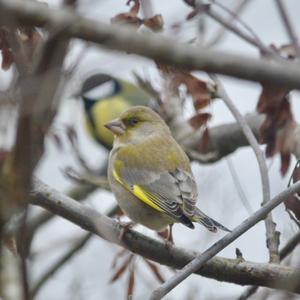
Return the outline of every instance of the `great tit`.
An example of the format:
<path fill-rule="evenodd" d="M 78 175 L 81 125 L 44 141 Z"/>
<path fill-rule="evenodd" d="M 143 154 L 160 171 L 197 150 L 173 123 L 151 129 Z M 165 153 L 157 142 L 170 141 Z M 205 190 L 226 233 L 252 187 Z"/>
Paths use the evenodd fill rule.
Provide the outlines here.
<path fill-rule="evenodd" d="M 89 134 L 95 141 L 108 149 L 112 149 L 113 139 L 113 134 L 103 125 L 111 120 L 117 118 L 123 112 L 133 106 L 140 105 L 150 105 L 151 97 L 146 91 L 127 81 L 116 78 L 107 74 L 97 73 L 87 78 L 82 85 L 80 95 L 79 95 L 83 102 L 85 117 L 85 122 L 86 128 Z"/>

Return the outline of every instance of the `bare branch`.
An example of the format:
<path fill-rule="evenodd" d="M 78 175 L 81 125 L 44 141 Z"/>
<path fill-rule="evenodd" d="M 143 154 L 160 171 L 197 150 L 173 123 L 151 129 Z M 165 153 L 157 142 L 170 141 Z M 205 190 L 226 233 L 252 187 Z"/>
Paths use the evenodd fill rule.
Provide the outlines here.
<path fill-rule="evenodd" d="M 52 265 L 50 269 L 48 270 L 40 277 L 38 281 L 31 290 L 30 294 L 33 299 L 36 295 L 48 280 L 50 278 L 59 270 L 61 269 L 63 265 L 67 262 L 85 246 L 91 238 L 92 237 L 92 233 L 87 233 L 89 234 L 86 234 L 75 242 L 72 248 L 68 251 Z"/>
<path fill-rule="evenodd" d="M 280 255 L 280 261 L 281 261 L 289 255 L 296 247 L 300 242 L 300 232 L 297 233 L 297 234 L 292 237 L 280 251 L 279 253 Z M 258 290 L 259 286 L 252 286 L 248 288 L 239 296 L 238 300 L 246 300 Z"/>
<path fill-rule="evenodd" d="M 277 7 L 281 16 L 282 20 L 288 35 L 295 48 L 298 59 L 300 59 L 300 49 L 298 39 L 296 34 L 294 30 L 287 12 L 285 5 L 282 0 L 276 0 Z"/>
<path fill-rule="evenodd" d="M 92 21 L 64 9 L 59 10 L 48 8 L 31 1 L 9 0 L 2 0 L 0 3 L 1 8 L 0 14 L 12 14 L 16 16 L 19 22 L 39 26 L 45 26 L 51 24 L 59 24 L 64 27 L 64 32 L 70 37 L 78 38 L 97 43 L 106 48 L 142 55 L 175 67 L 217 73 L 255 81 L 283 85 L 289 88 L 296 88 L 300 89 L 300 70 L 296 65 L 289 61 L 269 61 L 265 59 L 254 59 L 211 50 L 197 46 L 187 45 L 178 43 L 174 40 L 148 33 L 138 33 L 131 28 L 126 28 L 125 26 L 109 25 L 99 22 Z"/>
<path fill-rule="evenodd" d="M 234 9 L 234 11 L 232 12 L 232 16 L 231 14 L 226 21 L 230 24 L 237 20 L 238 16 L 246 7 L 251 1 L 249 0 L 240 0 L 242 1 L 238 1 L 238 3 Z M 207 44 L 208 47 L 210 47 L 214 46 L 222 40 L 224 36 L 227 31 L 225 26 L 221 25 L 220 28 L 215 35 Z"/>
<path fill-rule="evenodd" d="M 254 152 L 258 162 L 260 172 L 263 198 L 262 205 L 266 205 L 270 200 L 270 186 L 269 179 L 268 170 L 264 156 L 254 135 L 246 122 L 232 101 L 229 97 L 220 81 L 217 76 L 213 75 L 212 76 L 217 85 L 217 93 L 219 97 L 223 100 L 241 127 L 243 132 L 247 138 Z M 276 225 L 273 221 L 272 215 L 270 212 L 265 219 L 267 246 L 269 250 L 269 256 L 270 262 L 279 262 L 279 256 L 278 252 L 279 242 L 279 232 L 276 231 Z"/>
<path fill-rule="evenodd" d="M 268 202 L 247 219 L 238 226 L 231 232 L 210 247 L 204 252 L 198 256 L 185 266 L 172 277 L 153 292 L 150 298 L 151 300 L 155 300 L 160 299 L 184 280 L 190 275 L 194 272 L 198 270 L 203 267 L 203 265 L 219 252 L 236 239 L 256 224 L 260 220 L 265 217 L 270 211 L 286 199 L 286 190 Z M 296 185 L 292 185 L 297 189 Z M 300 189 L 300 182 L 299 187 Z"/>
<path fill-rule="evenodd" d="M 67 219 L 85 229 L 109 241 L 125 247 L 135 253 L 139 254 L 148 259 L 170 266 L 177 268 L 181 268 L 195 257 L 196 253 L 190 253 L 185 250 L 174 247 L 168 248 L 161 242 L 154 240 L 132 230 L 127 231 L 123 236 L 123 241 L 119 239 L 121 228 L 115 221 L 98 213 L 90 207 L 84 206 L 77 202 L 47 186 L 39 181 L 35 180 L 35 186 L 31 196 L 31 203 L 37 205 L 41 206 Z M 258 285 L 291 290 L 300 294 L 299 270 L 294 270 L 286 267 L 269 264 L 262 264 L 246 262 L 239 263 L 235 260 L 215 257 L 211 260 L 201 269 L 195 266 L 194 271 L 198 274 L 219 280 L 234 282 L 239 284 Z M 211 247 L 213 249 L 203 253 L 201 260 L 201 266 L 210 258 L 236 238 L 265 217 L 267 213 L 281 203 L 288 196 L 300 190 L 300 181 L 278 195 L 274 198 L 265 206 L 259 209 L 255 214 L 245 221 L 231 233 L 227 235 L 215 245 Z"/>
<path fill-rule="evenodd" d="M 240 199 L 242 203 L 249 215 L 253 214 L 254 211 L 245 194 L 242 187 L 240 182 L 239 177 L 236 171 L 233 163 L 229 156 L 226 160 L 232 178 L 238 194 Z"/>
<path fill-rule="evenodd" d="M 198 146 L 201 139 L 201 133 L 196 132 L 186 141 L 180 141 L 183 146 L 192 159 L 200 161 L 202 163 L 210 163 L 215 162 L 232 153 L 241 147 L 249 146 L 249 143 L 242 130 L 240 124 L 232 122 L 227 124 L 222 124 L 209 129 L 210 140 L 204 153 L 199 153 Z M 259 130 L 264 119 L 264 115 L 252 114 L 246 114 L 244 118 L 256 138 L 260 143 L 264 143 L 259 136 Z M 298 124 L 294 130 L 294 148 L 291 150 L 297 159 L 300 159 L 300 127 Z M 195 152 L 190 153 L 191 149 Z M 176 132 L 174 132 L 175 136 Z"/>
<path fill-rule="evenodd" d="M 278 58 L 277 54 L 275 54 L 273 50 L 263 44 L 256 36 L 252 37 L 242 31 L 231 22 L 228 20 L 224 18 L 216 12 L 210 8 L 211 9 L 204 10 L 204 14 L 205 13 L 213 19 L 241 38 L 242 39 L 254 46 L 258 48 L 263 54 L 268 54 L 272 56 L 273 56 L 273 58 L 277 57 Z M 203 1 L 201 0 L 189 1 L 190 0 L 185 0 L 183 1 L 196 10 L 203 5 Z"/>

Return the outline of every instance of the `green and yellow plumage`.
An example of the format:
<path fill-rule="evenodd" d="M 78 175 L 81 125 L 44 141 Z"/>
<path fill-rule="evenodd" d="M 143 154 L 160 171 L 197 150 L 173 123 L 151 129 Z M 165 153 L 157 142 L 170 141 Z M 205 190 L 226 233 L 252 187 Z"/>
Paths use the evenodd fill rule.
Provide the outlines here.
<path fill-rule="evenodd" d="M 202 224 L 212 231 L 216 231 L 217 227 L 226 230 L 222 225 L 207 216 L 196 207 L 197 195 L 197 187 L 190 166 L 189 160 L 185 153 L 172 136 L 168 127 L 158 115 L 150 109 L 145 107 L 134 107 L 120 115 L 119 120 L 108 123 L 107 127 L 115 133 L 115 139 L 114 146 L 110 154 L 108 175 L 111 187 L 121 207 L 132 220 L 155 230 L 160 230 L 170 224 L 179 222 L 189 227 L 194 228 L 193 222 L 197 222 Z"/>

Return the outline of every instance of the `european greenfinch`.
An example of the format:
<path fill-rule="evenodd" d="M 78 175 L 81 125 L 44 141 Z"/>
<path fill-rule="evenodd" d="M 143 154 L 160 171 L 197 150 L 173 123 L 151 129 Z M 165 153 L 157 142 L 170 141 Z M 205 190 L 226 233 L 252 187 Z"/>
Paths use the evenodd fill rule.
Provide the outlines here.
<path fill-rule="evenodd" d="M 108 177 L 111 188 L 122 210 L 134 221 L 156 231 L 161 231 L 167 226 L 176 223 L 181 223 L 190 228 L 194 228 L 193 222 L 201 223 L 210 231 L 216 232 L 218 228 L 228 231 L 228 229 L 206 215 L 196 207 L 197 195 L 197 188 L 188 157 L 173 137 L 168 127 L 161 117 L 149 108 L 141 106 L 136 106 L 123 113 L 116 119 L 104 125 L 115 134 L 113 148 L 110 153 L 108 171 Z"/>
<path fill-rule="evenodd" d="M 111 149 L 113 141 L 113 134 L 103 126 L 104 124 L 117 117 L 123 112 L 133 106 L 138 105 L 148 105 L 151 98 L 144 90 L 127 81 L 118 79 L 107 74 L 97 73 L 87 78 L 83 84 L 79 95 L 82 100 L 84 105 L 86 129 L 91 137 L 98 143 L 109 149 Z"/>

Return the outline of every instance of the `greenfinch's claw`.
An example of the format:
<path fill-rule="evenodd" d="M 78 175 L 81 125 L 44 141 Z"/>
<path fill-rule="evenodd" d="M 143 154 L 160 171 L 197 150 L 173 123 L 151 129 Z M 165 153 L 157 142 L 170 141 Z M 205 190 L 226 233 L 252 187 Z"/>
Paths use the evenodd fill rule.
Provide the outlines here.
<path fill-rule="evenodd" d="M 119 221 L 119 223 L 118 221 L 120 229 L 119 238 L 121 240 L 123 240 L 123 238 L 127 231 L 128 231 L 133 228 L 136 224 L 135 223 L 130 221 L 128 222 L 123 222 Z"/>

